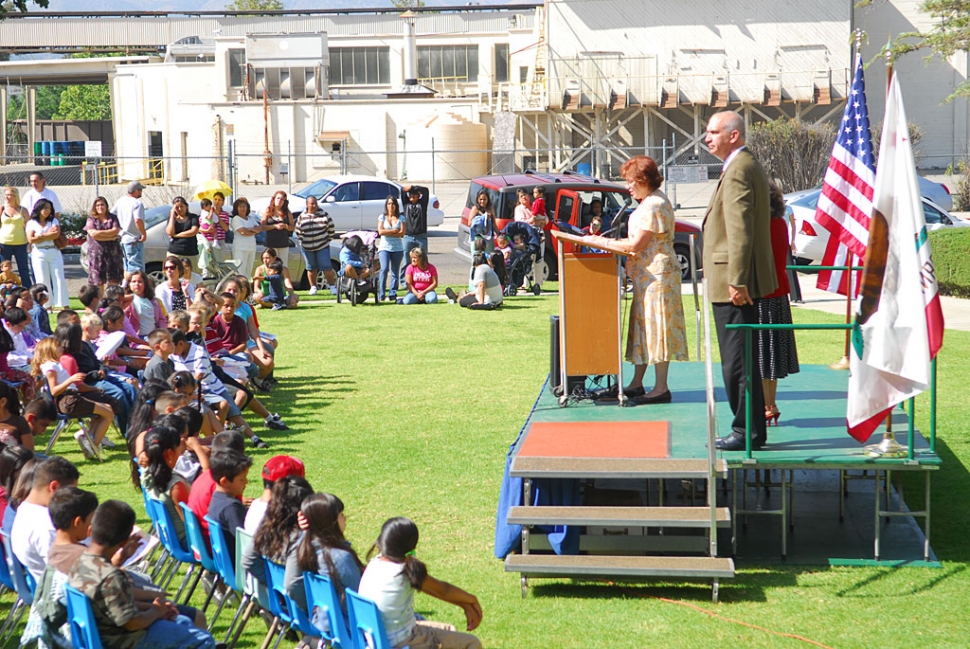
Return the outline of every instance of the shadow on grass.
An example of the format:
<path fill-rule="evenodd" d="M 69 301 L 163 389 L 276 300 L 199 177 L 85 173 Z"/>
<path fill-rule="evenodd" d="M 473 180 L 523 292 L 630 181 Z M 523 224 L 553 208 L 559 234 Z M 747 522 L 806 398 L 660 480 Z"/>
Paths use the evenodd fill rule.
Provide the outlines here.
<path fill-rule="evenodd" d="M 904 598 L 919 594 L 927 593 L 943 582 L 966 571 L 967 565 L 957 565 L 940 574 L 933 572 L 933 576 L 921 583 L 915 583 L 909 588 L 897 589 L 891 594 L 880 593 L 876 594 L 862 593 L 863 589 L 884 579 L 898 574 L 899 568 L 891 568 L 881 569 L 877 572 L 844 589 L 837 591 L 836 595 L 840 597 L 863 599 L 873 599 Z M 913 575 L 921 574 L 917 572 Z"/>
<path fill-rule="evenodd" d="M 535 598 L 548 597 L 582 599 L 613 599 L 620 595 L 628 597 L 666 599 L 711 604 L 712 595 L 710 582 L 685 582 L 674 585 L 668 583 L 660 584 L 646 584 L 634 581 L 618 581 L 604 582 L 575 580 L 571 583 L 540 583 L 530 582 L 530 591 Z M 743 601 L 748 602 L 763 602 L 767 601 L 762 585 L 736 579 L 720 581 L 719 600 L 723 602 Z M 793 576 L 789 575 L 788 585 L 796 585 Z"/>

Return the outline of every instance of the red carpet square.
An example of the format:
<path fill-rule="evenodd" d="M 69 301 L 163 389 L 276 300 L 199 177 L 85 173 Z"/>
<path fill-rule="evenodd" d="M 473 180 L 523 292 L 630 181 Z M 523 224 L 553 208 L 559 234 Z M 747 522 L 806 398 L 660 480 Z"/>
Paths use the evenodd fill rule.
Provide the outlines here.
<path fill-rule="evenodd" d="M 668 458 L 670 449 L 670 421 L 639 421 L 635 422 L 539 422 L 532 425 L 518 453 L 518 457 L 572 457 L 617 459 Z"/>

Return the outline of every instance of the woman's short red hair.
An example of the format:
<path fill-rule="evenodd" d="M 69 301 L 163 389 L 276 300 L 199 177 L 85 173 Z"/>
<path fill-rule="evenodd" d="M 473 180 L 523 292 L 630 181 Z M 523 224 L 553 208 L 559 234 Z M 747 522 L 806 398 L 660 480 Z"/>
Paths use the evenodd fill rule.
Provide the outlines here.
<path fill-rule="evenodd" d="M 663 183 L 664 177 L 660 172 L 657 163 L 651 158 L 647 156 L 636 156 L 627 161 L 621 166 L 620 171 L 621 176 L 626 180 L 640 182 L 646 184 L 653 190 L 659 189 Z"/>

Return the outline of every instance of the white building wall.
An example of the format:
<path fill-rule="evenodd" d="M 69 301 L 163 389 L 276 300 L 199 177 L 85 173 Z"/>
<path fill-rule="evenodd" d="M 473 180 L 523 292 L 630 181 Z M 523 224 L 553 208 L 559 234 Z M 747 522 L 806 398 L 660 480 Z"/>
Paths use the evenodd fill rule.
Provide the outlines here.
<path fill-rule="evenodd" d="M 970 61 L 965 51 L 945 61 L 935 56 L 928 65 L 924 59 L 927 53 L 916 52 L 905 56 L 894 63 L 894 74 L 899 75 L 908 119 L 921 127 L 924 133 L 921 148 L 924 154 L 923 168 L 944 168 L 965 158 L 970 130 L 970 114 L 967 98 L 959 98 L 947 103 L 943 103 L 958 85 L 966 81 L 970 72 Z M 890 38 L 909 31 L 929 31 L 932 27 L 929 15 L 919 12 L 920 0 L 885 0 L 855 10 L 855 19 L 858 26 L 868 33 L 869 44 L 863 46 L 863 57 L 866 62 L 873 58 Z M 881 123 L 885 107 L 886 67 L 877 61 L 866 70 L 867 97 L 871 123 Z"/>
<path fill-rule="evenodd" d="M 810 102 L 818 73 L 831 70 L 835 94 L 842 97 L 846 87 L 846 71 L 851 67 L 848 48 L 851 19 L 851 0 L 775 0 L 766 3 L 749 0 L 710 0 L 703 2 L 670 2 L 666 0 L 551 0 L 547 2 L 551 102 L 569 84 L 560 77 L 624 77 L 639 102 L 656 105 L 665 77 L 677 77 L 682 103 L 710 104 L 713 86 L 728 83 L 733 101 L 762 104 L 767 76 L 780 74 L 783 98 Z"/>

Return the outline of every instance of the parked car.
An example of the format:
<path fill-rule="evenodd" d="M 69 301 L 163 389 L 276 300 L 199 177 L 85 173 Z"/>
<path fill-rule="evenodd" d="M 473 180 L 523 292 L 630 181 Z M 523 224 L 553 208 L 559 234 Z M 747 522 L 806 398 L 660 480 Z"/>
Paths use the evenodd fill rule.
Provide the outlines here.
<path fill-rule="evenodd" d="M 469 214 L 481 190 L 488 191 L 495 214 L 497 227 L 502 230 L 513 218 L 514 208 L 518 201 L 517 190 L 524 189 L 532 196 L 534 186 L 541 186 L 544 191 L 549 220 L 563 221 L 577 228 L 587 227 L 592 219 L 592 201 L 602 201 L 603 230 L 609 230 L 618 216 L 622 234 L 625 234 L 625 220 L 636 205 L 625 186 L 569 172 L 559 173 L 542 173 L 528 171 L 522 174 L 496 175 L 476 178 L 471 181 L 458 230 L 458 242 L 454 252 L 463 259 L 471 261 L 470 221 Z M 691 266 L 689 236 L 695 234 L 695 265 L 701 269 L 703 244 L 702 229 L 691 222 L 676 219 L 674 248 L 685 281 L 690 278 Z M 557 247 L 547 235 L 545 254 L 546 279 L 555 279 L 558 270 Z M 570 243 L 563 248 L 568 252 L 574 251 Z"/>
<path fill-rule="evenodd" d="M 391 196 L 401 199 L 401 185 L 385 178 L 360 175 L 344 175 L 321 179 L 289 194 L 289 207 L 295 216 L 305 211 L 305 199 L 312 195 L 316 197 L 321 208 L 327 212 L 334 221 L 336 230 L 342 232 L 354 230 L 376 228 L 377 216 L 383 213 L 386 199 Z M 428 227 L 440 226 L 445 219 L 438 198 L 433 195 L 429 198 Z M 262 214 L 270 203 L 271 195 L 250 200 L 253 212 Z"/>
<path fill-rule="evenodd" d="M 795 237 L 795 257 L 798 264 L 807 264 L 813 262 L 821 262 L 829 239 L 830 232 L 815 221 L 816 208 L 822 189 L 816 189 L 807 192 L 785 195 L 787 208 L 794 217 Z M 952 214 L 923 195 L 922 202 L 924 217 L 928 231 L 949 227 L 970 227 L 970 221 L 964 220 Z"/>
<path fill-rule="evenodd" d="M 147 235 L 145 246 L 145 256 L 146 272 L 157 282 L 165 280 L 161 265 L 168 254 L 167 250 L 169 239 L 165 229 L 171 210 L 170 204 L 145 209 L 145 224 Z M 290 252 L 287 263 L 294 286 L 298 289 L 306 289 L 308 286 L 303 255 L 296 248 L 298 243 L 295 235 L 290 238 Z M 88 273 L 87 240 L 81 246 L 80 262 L 85 271 Z M 338 268 L 336 261 L 341 245 L 339 241 L 331 243 L 331 255 L 334 262 L 334 268 Z M 189 212 L 198 214 L 200 210 L 200 203 L 192 200 L 189 204 Z M 230 259 L 232 246 L 231 241 L 227 241 L 225 255 Z M 318 276 L 318 285 L 324 280 L 321 272 Z"/>

